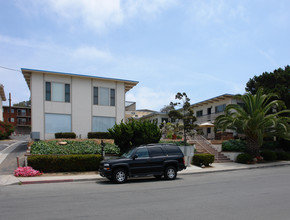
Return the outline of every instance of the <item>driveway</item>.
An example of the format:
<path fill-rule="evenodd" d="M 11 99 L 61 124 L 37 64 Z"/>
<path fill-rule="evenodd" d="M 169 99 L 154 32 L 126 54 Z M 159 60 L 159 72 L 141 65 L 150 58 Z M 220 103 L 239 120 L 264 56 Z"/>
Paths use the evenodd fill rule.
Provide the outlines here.
<path fill-rule="evenodd" d="M 24 155 L 26 151 L 29 137 L 25 136 L 17 136 L 19 137 L 13 140 L 8 140 L 0 141 L 0 175 L 6 175 L 13 174 L 13 172 L 17 167 L 17 159 L 15 158 L 19 157 L 21 167 L 24 163 Z"/>

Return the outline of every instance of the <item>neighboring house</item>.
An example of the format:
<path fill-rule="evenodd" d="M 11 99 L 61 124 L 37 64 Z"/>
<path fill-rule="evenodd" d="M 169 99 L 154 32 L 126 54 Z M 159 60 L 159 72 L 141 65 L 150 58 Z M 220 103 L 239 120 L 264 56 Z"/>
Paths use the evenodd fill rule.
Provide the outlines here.
<path fill-rule="evenodd" d="M 15 126 L 15 131 L 16 133 L 25 134 L 29 134 L 31 131 L 31 107 L 11 106 L 11 113 L 10 111 L 10 107 L 8 106 L 3 106 L 3 117 L 5 122 L 9 122 Z"/>
<path fill-rule="evenodd" d="M 0 121 L 3 121 L 3 114 L 2 101 L 6 101 L 5 90 L 4 92 L 4 87 L 1 83 L 0 85 Z"/>
<path fill-rule="evenodd" d="M 234 95 L 229 94 L 225 94 L 216 97 L 199 102 L 191 105 L 197 120 L 195 122 L 198 126 L 197 131 L 203 134 L 203 136 L 209 139 L 214 139 L 216 138 L 214 130 L 214 123 L 216 118 L 220 115 L 224 114 L 225 107 L 230 104 L 242 104 L 234 98 Z M 162 122 L 172 122 L 167 113 L 154 112 L 137 119 L 138 120 L 142 120 L 157 121 L 159 126 Z M 231 137 L 233 136 L 232 130 L 230 133 Z M 178 122 L 182 124 L 182 120 Z"/>
<path fill-rule="evenodd" d="M 158 127 L 159 125 L 160 127 L 161 123 L 165 123 L 169 122 L 169 118 L 167 113 L 157 112 L 152 112 L 152 113 L 145 115 L 137 119 L 138 120 L 142 121 L 147 120 L 149 120 L 151 122 L 157 122 Z"/>
<path fill-rule="evenodd" d="M 192 105 L 190 106 L 193 108 L 197 121 L 195 122 L 198 126 L 199 124 L 199 129 L 207 139 L 214 139 L 215 137 L 214 128 L 213 124 L 214 124 L 216 118 L 220 115 L 224 114 L 225 107 L 230 104 L 240 104 L 240 102 L 234 98 L 234 95 L 230 94 L 224 94 L 219 96 L 199 102 Z"/>
<path fill-rule="evenodd" d="M 130 102 L 126 101 L 126 106 L 125 110 L 126 108 L 125 117 L 125 118 L 127 122 L 129 118 L 137 119 L 150 114 L 154 113 L 155 111 L 150 110 L 146 109 L 136 110 L 136 102 Z"/>
<path fill-rule="evenodd" d="M 32 132 L 40 132 L 32 134 L 39 134 L 41 139 L 53 139 L 56 132 L 74 132 L 79 138 L 86 138 L 88 132 L 103 132 L 110 128 L 116 123 L 118 123 L 125 119 L 125 93 L 138 84 L 138 82 L 134 81 L 101 77 L 75 74 L 22 68 L 21 70 L 31 92 L 31 112 Z"/>

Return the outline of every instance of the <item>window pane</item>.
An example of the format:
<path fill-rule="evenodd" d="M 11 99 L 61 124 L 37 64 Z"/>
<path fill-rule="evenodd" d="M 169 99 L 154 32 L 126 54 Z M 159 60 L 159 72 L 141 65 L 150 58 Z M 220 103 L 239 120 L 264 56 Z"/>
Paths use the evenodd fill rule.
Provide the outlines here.
<path fill-rule="evenodd" d="M 138 149 L 135 154 L 136 155 L 138 155 L 138 158 L 144 158 L 149 157 L 148 150 L 145 148 L 140 148 L 142 149 Z"/>
<path fill-rule="evenodd" d="M 65 84 L 65 102 L 70 102 L 70 84 Z"/>
<path fill-rule="evenodd" d="M 149 148 L 150 153 L 151 157 L 162 156 L 164 155 L 163 150 L 159 147 L 155 147 L 153 148 Z"/>
<path fill-rule="evenodd" d="M 45 132 L 47 133 L 66 132 L 71 132 L 71 115 L 55 114 L 45 114 Z"/>
<path fill-rule="evenodd" d="M 110 89 L 110 104 L 111 106 L 115 106 L 115 89 Z"/>
<path fill-rule="evenodd" d="M 50 82 L 46 82 L 46 101 L 51 101 L 51 83 Z"/>
<path fill-rule="evenodd" d="M 109 106 L 109 88 L 99 88 L 99 104 L 102 105 Z"/>
<path fill-rule="evenodd" d="M 98 105 L 98 87 L 94 87 L 94 97 L 93 95 L 94 98 L 93 103 L 94 105 Z"/>
<path fill-rule="evenodd" d="M 113 127 L 115 124 L 115 117 L 102 117 L 94 116 L 93 119 L 93 132 L 107 132 L 108 129 Z"/>
<path fill-rule="evenodd" d="M 52 101 L 56 101 L 63 102 L 65 101 L 65 93 L 64 84 L 60 83 L 52 83 Z"/>

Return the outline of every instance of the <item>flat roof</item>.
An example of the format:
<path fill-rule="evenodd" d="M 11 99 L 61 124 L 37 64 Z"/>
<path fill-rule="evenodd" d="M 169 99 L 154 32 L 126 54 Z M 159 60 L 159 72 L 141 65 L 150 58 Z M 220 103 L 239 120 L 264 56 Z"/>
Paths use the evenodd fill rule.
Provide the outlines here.
<path fill-rule="evenodd" d="M 84 75 L 72 73 L 67 73 L 51 71 L 43 70 L 31 69 L 25 68 L 21 68 L 22 73 L 24 77 L 29 88 L 30 90 L 30 77 L 32 73 L 46 73 L 54 75 L 70 76 L 82 78 L 99 79 L 97 80 L 113 81 L 124 82 L 125 86 L 125 90 L 126 92 L 128 91 L 139 83 L 138 81 L 127 80 L 114 78 L 100 77 L 98 76 Z"/>
<path fill-rule="evenodd" d="M 6 101 L 5 90 L 4 92 L 4 87 L 1 83 L 0 85 L 0 95 L 3 101 Z"/>

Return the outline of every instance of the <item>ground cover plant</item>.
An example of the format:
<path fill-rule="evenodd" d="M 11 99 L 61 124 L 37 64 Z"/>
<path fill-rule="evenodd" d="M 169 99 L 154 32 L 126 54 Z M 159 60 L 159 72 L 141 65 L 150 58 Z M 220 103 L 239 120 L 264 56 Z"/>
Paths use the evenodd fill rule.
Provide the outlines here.
<path fill-rule="evenodd" d="M 26 167 L 18 167 L 14 172 L 14 176 L 19 177 L 32 177 L 42 175 L 43 173 L 37 170 L 34 170 L 32 167 L 28 166 Z"/>
<path fill-rule="evenodd" d="M 64 141 L 68 143 L 65 145 L 58 145 L 59 141 L 55 140 L 51 140 L 53 141 L 40 141 L 34 142 L 31 146 L 31 154 L 34 155 L 61 155 L 82 154 L 101 154 L 101 144 L 96 144 L 93 140 L 79 141 L 66 140 Z M 108 154 L 118 154 L 120 153 L 120 149 L 116 145 L 112 144 L 106 144 L 105 147 L 105 153 Z"/>

